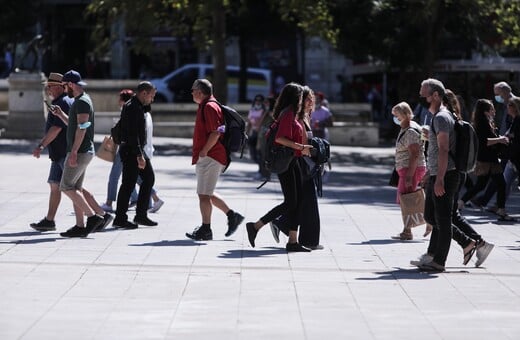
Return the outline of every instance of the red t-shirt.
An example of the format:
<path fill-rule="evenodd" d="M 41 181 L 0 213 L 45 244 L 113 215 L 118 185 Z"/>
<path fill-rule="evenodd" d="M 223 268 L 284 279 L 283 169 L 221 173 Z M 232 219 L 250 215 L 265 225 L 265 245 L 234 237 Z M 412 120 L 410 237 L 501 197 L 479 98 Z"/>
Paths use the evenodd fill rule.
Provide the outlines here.
<path fill-rule="evenodd" d="M 279 127 L 275 138 L 284 137 L 288 139 L 297 143 L 303 144 L 303 132 L 304 130 L 302 126 L 295 118 L 294 112 L 291 109 L 282 114 L 281 118 L 279 121 Z M 300 150 L 295 150 L 295 156 L 299 157 L 302 155 Z"/>
<path fill-rule="evenodd" d="M 207 100 L 203 101 L 199 106 L 197 112 L 193 136 L 192 159 L 192 164 L 196 164 L 199 158 L 199 153 L 206 143 L 211 132 L 217 131 L 218 127 L 224 124 L 224 120 L 222 112 L 219 106 L 216 102 L 208 102 L 209 99 L 216 99 L 212 96 Z M 209 151 L 207 155 L 222 164 L 227 166 L 227 157 L 225 149 L 223 145 L 219 140 Z M 205 112 L 201 112 L 203 108 Z M 201 117 L 204 113 L 204 118 Z"/>

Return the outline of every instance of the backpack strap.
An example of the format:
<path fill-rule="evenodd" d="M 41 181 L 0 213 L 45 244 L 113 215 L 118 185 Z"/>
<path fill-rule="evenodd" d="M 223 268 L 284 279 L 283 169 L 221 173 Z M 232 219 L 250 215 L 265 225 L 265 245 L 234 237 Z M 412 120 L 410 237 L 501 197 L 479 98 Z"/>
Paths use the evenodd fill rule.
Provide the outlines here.
<path fill-rule="evenodd" d="M 450 111 L 446 109 L 444 109 L 438 112 L 444 111 L 449 113 L 456 123 L 459 121 L 458 117 L 453 113 Z M 435 115 L 434 115 L 431 120 L 431 132 L 432 130 L 434 134 L 436 134 L 434 126 L 434 121 Z M 451 157 L 454 162 L 456 158 L 452 150 L 450 148 L 448 155 L 449 156 Z M 454 124 L 454 128 L 455 130 L 455 126 Z M 454 132 L 455 134 L 455 131 Z"/>

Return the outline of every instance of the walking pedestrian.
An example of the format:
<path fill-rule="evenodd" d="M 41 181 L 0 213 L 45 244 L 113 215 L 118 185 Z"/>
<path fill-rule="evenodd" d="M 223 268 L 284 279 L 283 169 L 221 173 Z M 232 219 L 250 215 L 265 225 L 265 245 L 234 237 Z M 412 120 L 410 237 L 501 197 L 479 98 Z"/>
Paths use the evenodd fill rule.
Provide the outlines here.
<path fill-rule="evenodd" d="M 302 155 L 310 156 L 310 150 L 312 146 L 304 143 L 304 128 L 298 120 L 297 113 L 301 111 L 303 88 L 301 85 L 294 83 L 288 83 L 283 88 L 276 102 L 273 114 L 274 119 L 278 121 L 279 127 L 275 139 L 275 143 L 294 149 L 294 158 L 285 172 L 278 174 L 279 181 L 281 186 L 284 197 L 284 201 L 280 204 L 276 206 L 255 222 L 248 222 L 246 225 L 249 241 L 252 247 L 255 247 L 255 241 L 258 231 L 266 224 L 272 221 L 280 215 L 286 215 L 288 219 L 289 233 L 289 239 L 285 249 L 289 252 L 308 252 L 312 250 L 305 247 L 298 243 L 298 232 L 299 218 L 298 213 L 300 211 L 303 198 L 302 175 L 299 159 Z"/>
<path fill-rule="evenodd" d="M 61 199 L 61 193 L 59 186 L 62 176 L 66 154 L 67 144 L 66 134 L 67 126 L 58 116 L 54 115 L 51 111 L 52 106 L 59 106 L 67 115 L 73 102 L 73 98 L 69 98 L 64 91 L 62 80 L 63 75 L 59 73 L 50 73 L 49 77 L 45 84 L 45 89 L 49 97 L 52 101 L 47 114 L 45 129 L 45 134 L 36 148 L 32 152 L 34 157 L 39 158 L 43 150 L 47 147 L 51 164 L 48 179 L 50 190 L 47 215 L 38 222 L 30 224 L 31 228 L 40 231 L 52 231 L 56 230 L 55 218 Z"/>
<path fill-rule="evenodd" d="M 228 229 L 225 236 L 229 237 L 235 232 L 244 219 L 242 215 L 229 208 L 223 198 L 215 192 L 218 179 L 228 163 L 225 147 L 221 142 L 225 127 L 223 113 L 213 94 L 213 86 L 208 79 L 196 79 L 191 87 L 193 100 L 198 106 L 193 136 L 192 165 L 196 165 L 197 188 L 202 224 L 190 233 L 186 233 L 187 237 L 194 240 L 213 240 L 211 225 L 212 206 L 215 206 L 226 214 L 228 219 Z"/>

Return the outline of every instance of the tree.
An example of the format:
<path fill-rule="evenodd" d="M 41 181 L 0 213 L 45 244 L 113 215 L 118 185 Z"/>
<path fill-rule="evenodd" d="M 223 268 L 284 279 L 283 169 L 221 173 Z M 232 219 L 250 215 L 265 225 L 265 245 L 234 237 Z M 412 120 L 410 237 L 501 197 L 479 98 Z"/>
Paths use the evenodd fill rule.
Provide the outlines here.
<path fill-rule="evenodd" d="M 411 1 L 397 0 L 385 0 L 361 2 L 353 0 L 345 0 L 335 5 L 334 17 L 335 26 L 339 28 L 339 48 L 347 56 L 358 62 L 378 61 L 384 64 L 387 70 L 397 71 L 400 75 L 398 88 L 405 93 L 409 93 L 408 86 L 416 87 L 417 81 L 431 75 L 436 61 L 447 56 L 452 58 L 469 59 L 474 51 L 486 54 L 500 53 L 506 55 L 520 46 L 520 0 L 415 0 Z"/>
<path fill-rule="evenodd" d="M 254 1 L 246 0 L 159 0 L 150 2 L 135 0 L 94 0 L 88 7 L 88 11 L 96 21 L 92 37 L 96 44 L 98 53 L 108 53 L 111 38 L 109 32 L 110 25 L 117 17 L 124 16 L 128 35 L 134 38 L 132 49 L 137 52 L 147 53 L 150 43 L 150 37 L 157 32 L 166 31 L 175 36 L 186 36 L 192 40 L 201 51 L 211 49 L 214 58 L 215 68 L 215 88 L 217 97 L 225 103 L 226 99 L 227 83 L 225 77 L 225 39 L 228 35 L 226 31 L 226 21 L 241 22 L 240 16 L 251 17 L 256 14 L 248 12 Z M 334 43 L 337 33 L 332 26 L 332 18 L 328 10 L 328 2 L 324 0 L 264 0 L 261 7 L 278 14 L 287 25 L 292 26 L 304 33 L 322 36 Z M 230 33 L 241 34 L 240 25 L 236 25 L 237 30 Z"/>

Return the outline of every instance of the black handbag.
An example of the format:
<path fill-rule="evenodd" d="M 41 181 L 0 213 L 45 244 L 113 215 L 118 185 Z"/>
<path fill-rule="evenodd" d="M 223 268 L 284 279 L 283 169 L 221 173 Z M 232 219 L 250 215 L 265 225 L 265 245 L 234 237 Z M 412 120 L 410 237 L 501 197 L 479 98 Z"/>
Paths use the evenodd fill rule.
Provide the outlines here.
<path fill-rule="evenodd" d="M 269 151 L 269 155 L 266 158 L 266 162 L 265 167 L 272 173 L 279 174 L 283 173 L 288 170 L 290 164 L 294 158 L 294 149 L 285 146 L 277 145 L 273 145 Z"/>
<path fill-rule="evenodd" d="M 399 176 L 397 171 L 394 167 L 392 174 L 391 173 L 390 179 L 388 185 L 393 187 L 397 187 L 398 186 Z"/>

